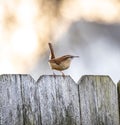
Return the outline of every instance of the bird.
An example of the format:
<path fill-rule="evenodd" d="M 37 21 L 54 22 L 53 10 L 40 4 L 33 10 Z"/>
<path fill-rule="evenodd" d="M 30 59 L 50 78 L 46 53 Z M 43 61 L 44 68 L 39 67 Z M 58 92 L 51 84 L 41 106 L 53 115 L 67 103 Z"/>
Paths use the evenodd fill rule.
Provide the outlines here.
<path fill-rule="evenodd" d="M 68 69 L 70 66 L 71 62 L 73 58 L 77 58 L 80 56 L 66 55 L 59 57 L 56 58 L 54 52 L 52 45 L 52 43 L 48 43 L 50 51 L 50 57 L 48 61 L 49 64 L 52 70 L 57 70 L 61 72 L 63 77 L 64 76 L 65 76 L 63 72 L 61 71 Z M 53 73 L 55 76 L 54 72 Z"/>

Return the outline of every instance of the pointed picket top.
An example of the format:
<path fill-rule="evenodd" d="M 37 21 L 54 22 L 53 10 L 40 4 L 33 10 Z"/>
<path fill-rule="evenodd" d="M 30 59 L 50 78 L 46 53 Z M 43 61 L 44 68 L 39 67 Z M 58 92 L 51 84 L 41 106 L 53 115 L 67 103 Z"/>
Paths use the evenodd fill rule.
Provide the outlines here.
<path fill-rule="evenodd" d="M 113 82 L 109 76 L 105 76 L 87 75 L 83 76 L 76 84 L 74 81 L 69 75 L 64 77 L 59 75 L 54 76 L 52 75 L 45 75 L 41 76 L 36 82 L 30 75 L 24 74 L 9 74 L 7 75 L 0 75 L 0 111 L 1 109 L 0 116 L 0 124 L 8 125 L 20 125 L 24 124 L 37 125 L 47 125 L 47 124 L 51 125 L 55 124 L 60 125 L 88 125 L 98 124 L 119 125 L 118 102 L 120 87 L 120 83 L 118 83 L 118 95 L 117 92 L 116 86 Z"/>
<path fill-rule="evenodd" d="M 82 125 L 87 125 L 85 124 L 94 125 L 100 124 L 111 125 L 119 125 L 119 121 L 118 104 L 118 99 L 117 95 L 116 86 L 113 82 L 109 76 L 103 76 L 85 75 L 87 76 L 83 76 L 79 81 L 79 89 L 80 101 L 81 113 Z"/>
<path fill-rule="evenodd" d="M 42 124 L 45 125 L 49 124 L 50 125 L 55 125 L 53 124 L 62 125 L 68 125 L 66 124 L 73 125 L 80 125 L 80 115 L 79 104 L 78 87 L 77 85 L 70 76 L 64 76 L 66 77 L 60 76 L 53 76 L 49 75 L 49 76 L 44 75 L 46 76 L 41 76 L 37 82 L 38 84 L 38 92 L 40 97 L 38 98 L 40 99 L 41 113 Z"/>
<path fill-rule="evenodd" d="M 34 103 L 34 102 L 31 95 L 33 94 L 33 91 L 35 91 L 34 86 L 35 81 L 30 75 L 24 74 L 2 74 L 4 75 L 0 75 L 0 105 L 2 109 L 1 110 L 1 125 L 20 125 L 29 123 L 34 122 L 31 120 L 35 119 L 33 115 L 33 112 L 35 111 L 31 111 L 31 109 L 33 110 L 34 108 L 32 104 Z M 24 120 L 23 118 L 24 116 Z"/>

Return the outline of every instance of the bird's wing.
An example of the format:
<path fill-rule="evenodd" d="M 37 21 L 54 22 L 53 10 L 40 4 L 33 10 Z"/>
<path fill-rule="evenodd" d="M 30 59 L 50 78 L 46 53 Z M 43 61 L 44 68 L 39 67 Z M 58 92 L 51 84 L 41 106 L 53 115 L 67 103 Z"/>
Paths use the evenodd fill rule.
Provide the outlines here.
<path fill-rule="evenodd" d="M 51 59 L 50 61 L 49 59 L 49 62 L 53 63 L 57 63 L 55 64 L 60 65 L 61 62 L 60 61 L 55 59 Z"/>
<path fill-rule="evenodd" d="M 69 57 L 65 55 L 65 56 L 60 57 L 49 60 L 49 62 L 54 63 L 56 63 L 58 65 L 62 64 L 60 63 L 62 62 L 68 58 Z"/>

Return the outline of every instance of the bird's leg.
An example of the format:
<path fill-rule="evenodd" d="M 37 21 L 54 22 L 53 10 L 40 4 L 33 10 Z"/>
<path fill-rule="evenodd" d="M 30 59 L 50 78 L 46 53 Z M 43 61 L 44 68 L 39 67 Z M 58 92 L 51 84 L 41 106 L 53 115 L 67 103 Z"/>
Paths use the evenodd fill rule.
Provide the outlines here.
<path fill-rule="evenodd" d="M 56 77 L 56 73 L 55 75 L 54 71 L 53 69 L 53 73 L 54 79 Z"/>
<path fill-rule="evenodd" d="M 59 72 L 61 72 L 63 77 L 65 78 L 65 74 L 61 71 Z"/>

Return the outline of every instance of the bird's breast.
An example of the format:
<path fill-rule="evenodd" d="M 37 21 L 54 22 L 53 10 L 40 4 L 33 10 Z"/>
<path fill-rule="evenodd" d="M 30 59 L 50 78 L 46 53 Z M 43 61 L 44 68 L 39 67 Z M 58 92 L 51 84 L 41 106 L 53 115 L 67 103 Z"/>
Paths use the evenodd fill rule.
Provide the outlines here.
<path fill-rule="evenodd" d="M 71 59 L 68 59 L 63 61 L 59 64 L 58 64 L 54 62 L 49 62 L 49 64 L 52 69 L 59 70 L 60 71 L 68 69 L 70 66 Z"/>

